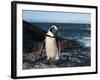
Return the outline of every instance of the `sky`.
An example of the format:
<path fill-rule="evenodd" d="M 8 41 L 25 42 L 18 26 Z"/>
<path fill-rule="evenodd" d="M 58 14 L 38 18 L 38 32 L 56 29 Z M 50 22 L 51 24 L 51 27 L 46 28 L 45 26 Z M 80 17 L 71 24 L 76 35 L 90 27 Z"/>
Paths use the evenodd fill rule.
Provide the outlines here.
<path fill-rule="evenodd" d="M 23 20 L 30 22 L 39 22 L 43 23 L 41 22 L 50 23 L 79 23 L 90 24 L 91 19 L 91 15 L 88 13 L 77 13 L 65 12 L 61 12 L 47 11 L 33 11 L 35 10 L 32 11 L 28 10 L 24 10 L 23 13 Z"/>

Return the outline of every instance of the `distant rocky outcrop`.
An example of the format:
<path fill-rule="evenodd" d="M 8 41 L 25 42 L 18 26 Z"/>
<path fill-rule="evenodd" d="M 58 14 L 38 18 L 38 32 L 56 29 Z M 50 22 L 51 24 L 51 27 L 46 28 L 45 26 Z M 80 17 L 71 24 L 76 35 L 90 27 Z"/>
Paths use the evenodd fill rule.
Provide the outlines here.
<path fill-rule="evenodd" d="M 24 53 L 28 52 L 32 52 L 33 50 L 33 48 L 37 48 L 38 44 L 39 43 L 43 41 L 45 37 L 44 36 L 46 33 L 47 32 L 39 28 L 38 27 L 31 24 L 29 22 L 23 21 L 23 51 Z"/>

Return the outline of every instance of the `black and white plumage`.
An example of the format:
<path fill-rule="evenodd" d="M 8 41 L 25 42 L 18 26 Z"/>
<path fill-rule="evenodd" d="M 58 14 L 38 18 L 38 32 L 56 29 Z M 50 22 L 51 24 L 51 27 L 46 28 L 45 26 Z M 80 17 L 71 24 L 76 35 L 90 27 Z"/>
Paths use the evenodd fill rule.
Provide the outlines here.
<path fill-rule="evenodd" d="M 58 30 L 57 26 L 54 25 L 50 27 L 46 35 L 45 44 L 46 51 L 47 59 L 54 59 L 58 60 L 59 58 L 60 50 L 57 39 L 56 38 L 58 35 L 59 30 Z"/>

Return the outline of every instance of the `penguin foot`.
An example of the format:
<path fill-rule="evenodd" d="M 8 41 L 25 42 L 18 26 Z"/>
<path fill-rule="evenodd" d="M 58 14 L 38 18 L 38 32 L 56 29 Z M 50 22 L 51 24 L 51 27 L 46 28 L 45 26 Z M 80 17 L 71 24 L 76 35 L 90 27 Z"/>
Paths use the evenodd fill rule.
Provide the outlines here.
<path fill-rule="evenodd" d="M 54 59 L 59 60 L 59 57 L 58 56 Z"/>
<path fill-rule="evenodd" d="M 51 58 L 47 57 L 47 61 L 48 60 Z"/>
<path fill-rule="evenodd" d="M 51 63 L 50 59 L 47 59 L 45 62 L 45 64 L 50 65 Z"/>

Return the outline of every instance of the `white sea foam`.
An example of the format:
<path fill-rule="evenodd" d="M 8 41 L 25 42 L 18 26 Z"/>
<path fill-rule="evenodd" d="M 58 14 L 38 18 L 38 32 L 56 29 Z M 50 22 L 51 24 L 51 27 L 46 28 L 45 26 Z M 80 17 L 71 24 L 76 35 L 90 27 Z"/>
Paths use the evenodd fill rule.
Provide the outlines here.
<path fill-rule="evenodd" d="M 79 42 L 84 44 L 85 47 L 90 47 L 91 43 L 90 37 L 84 37 L 76 40 L 79 41 Z"/>
<path fill-rule="evenodd" d="M 64 37 L 64 38 L 73 40 L 77 41 L 81 43 L 86 47 L 90 47 L 91 43 L 91 38 L 89 37 L 84 36 L 83 38 L 83 36 L 79 37 L 81 36 L 78 36 L 74 37 Z"/>

